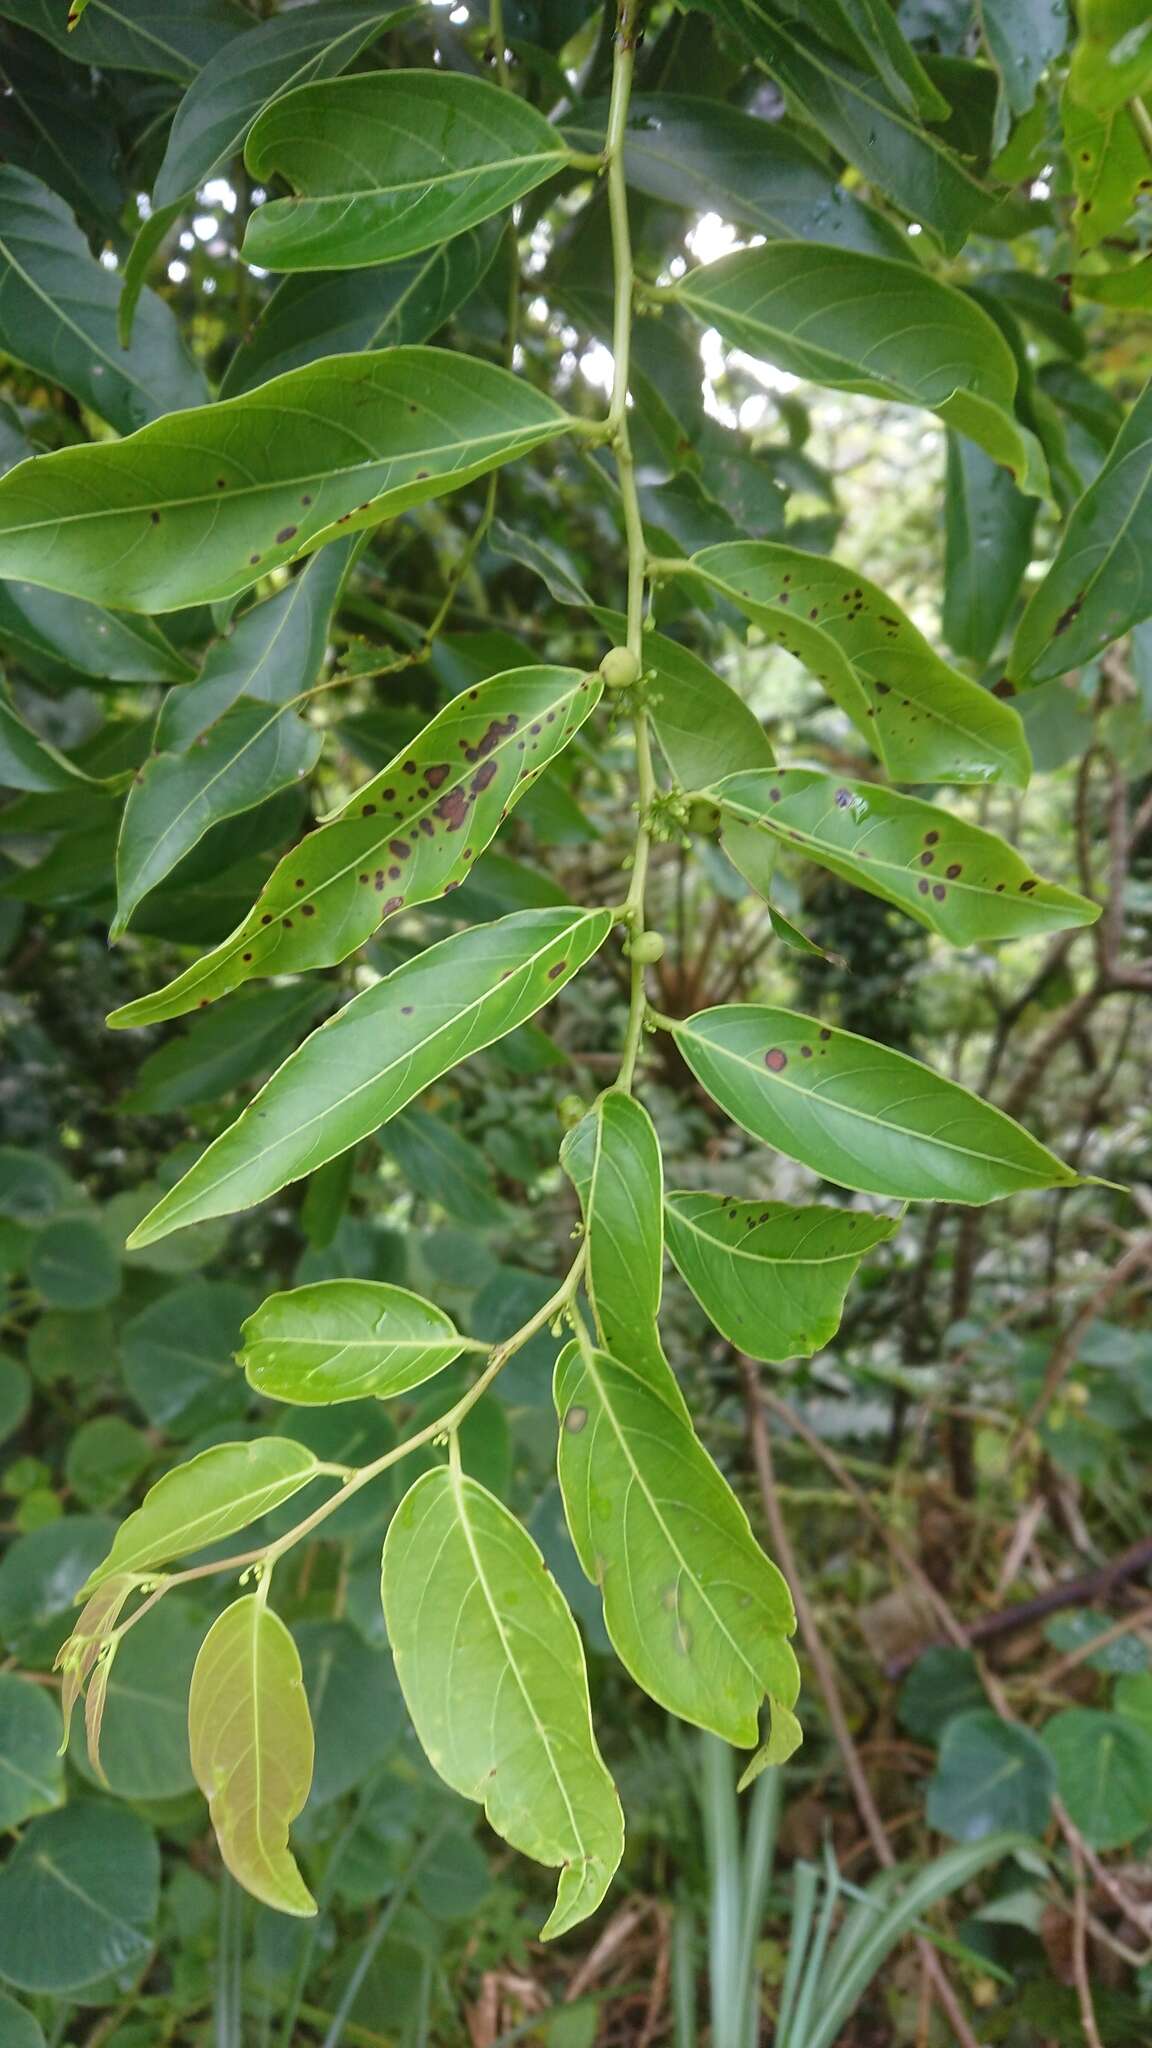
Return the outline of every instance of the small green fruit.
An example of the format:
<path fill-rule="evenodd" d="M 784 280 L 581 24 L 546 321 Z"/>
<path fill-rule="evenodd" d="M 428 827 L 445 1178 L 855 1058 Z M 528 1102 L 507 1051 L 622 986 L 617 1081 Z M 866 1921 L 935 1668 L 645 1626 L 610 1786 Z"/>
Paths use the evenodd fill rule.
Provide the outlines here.
<path fill-rule="evenodd" d="M 665 953 L 665 941 L 663 935 L 656 931 L 649 930 L 635 935 L 627 941 L 625 949 L 629 958 L 643 965 L 655 964 Z"/>
<path fill-rule="evenodd" d="M 606 685 L 611 688 L 622 689 L 635 684 L 641 674 L 641 665 L 636 656 L 626 647 L 616 646 L 609 650 L 600 663 L 599 671 Z"/>
<path fill-rule="evenodd" d="M 570 1130 L 582 1121 L 588 1110 L 588 1105 L 579 1095 L 573 1093 L 564 1095 L 557 1103 L 557 1114 L 561 1123 L 565 1130 Z"/>

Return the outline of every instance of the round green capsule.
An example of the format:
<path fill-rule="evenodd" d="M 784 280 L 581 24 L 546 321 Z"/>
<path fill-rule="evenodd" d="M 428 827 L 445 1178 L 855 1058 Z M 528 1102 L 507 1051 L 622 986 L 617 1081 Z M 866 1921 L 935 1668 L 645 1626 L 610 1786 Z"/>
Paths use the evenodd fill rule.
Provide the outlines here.
<path fill-rule="evenodd" d="M 627 647 L 615 646 L 608 651 L 599 665 L 599 671 L 606 685 L 611 688 L 622 689 L 635 684 L 641 673 L 641 663 Z"/>

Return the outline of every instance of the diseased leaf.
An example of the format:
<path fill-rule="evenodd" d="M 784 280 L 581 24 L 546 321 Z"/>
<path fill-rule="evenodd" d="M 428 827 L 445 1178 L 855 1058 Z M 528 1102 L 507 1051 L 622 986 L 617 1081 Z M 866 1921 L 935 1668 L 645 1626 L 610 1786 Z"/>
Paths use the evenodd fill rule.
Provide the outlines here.
<path fill-rule="evenodd" d="M 1017 682 L 1036 684 L 1090 661 L 1123 633 L 1152 614 L 1152 387 L 1149 383 L 1132 408 L 1101 471 L 1070 514 L 1050 570 L 1032 596 L 1018 627 L 1009 662 L 1010 673 Z"/>
<path fill-rule="evenodd" d="M 565 430 L 567 417 L 553 401 L 503 369 L 429 348 L 396 348 L 363 355 L 337 356 L 276 379 L 252 393 L 156 422 L 125 441 L 64 449 L 18 466 L 0 481 L 0 573 L 131 610 L 163 611 L 236 595 L 281 564 L 341 534 L 372 526 L 406 507 L 452 490 Z"/>
<path fill-rule="evenodd" d="M 719 589 L 765 632 L 802 662 L 856 726 L 896 780 L 1027 784 L 1031 760 L 1017 712 L 943 662 L 892 599 L 856 572 L 832 561 L 768 542 L 738 542 L 704 550 L 692 558 L 690 567 Z"/>
<path fill-rule="evenodd" d="M 305 1486 L 316 1474 L 318 1462 L 309 1450 L 288 1438 L 264 1437 L 241 1443 L 217 1444 L 165 1474 L 147 1493 L 143 1503 L 120 1526 L 107 1557 L 87 1581 L 85 1596 L 121 1574 L 144 1574 L 174 1558 L 198 1551 L 255 1521 Z"/>
<path fill-rule="evenodd" d="M 1078 0 L 1077 15 L 1079 34 L 1069 74 L 1069 90 L 1079 102 L 1104 114 L 1152 87 L 1152 23 L 1144 0 Z"/>
<path fill-rule="evenodd" d="M 571 1613 L 531 1537 L 494 1496 L 476 1481 L 453 1468 L 424 1474 L 409 1491 L 390 1523 L 383 1554 L 382 1599 L 397 1672 L 416 1731 L 435 1769 L 459 1794 L 482 1803 L 492 1828 L 516 1849 L 561 1871 L 555 1906 L 541 1933 L 553 1939 L 580 1923 L 599 1906 L 620 1860 L 624 1836 L 619 1800 L 593 1735 L 583 1650 Z"/>
<path fill-rule="evenodd" d="M 384 919 L 458 888 L 511 809 L 600 700 L 602 681 L 573 669 L 543 666 L 509 671 L 460 694 L 376 776 L 358 789 L 341 811 L 282 858 L 249 914 L 228 938 L 164 989 L 115 1011 L 113 1025 L 132 1026 L 182 1014 L 256 976 L 336 964 L 363 943 Z"/>
<path fill-rule="evenodd" d="M 783 1203 L 746 1201 L 695 1191 L 669 1192 L 665 1208 L 669 1252 L 682 1276 L 720 1332 L 741 1351 L 759 1360 L 776 1361 L 811 1355 L 830 1341 L 839 1326 L 845 1295 L 863 1257 L 897 1231 L 898 1220 L 824 1206 L 794 1207 Z"/>
<path fill-rule="evenodd" d="M 1099 916 L 1099 906 L 1071 891 L 1037 878 L 1017 851 L 999 837 L 953 816 L 946 808 L 892 792 L 874 783 L 845 782 L 806 770 L 760 770 L 748 775 L 730 776 L 703 794 L 721 807 L 722 816 L 809 856 L 825 869 L 890 902 L 955 945 L 971 945 L 1090 924 Z"/>
<path fill-rule="evenodd" d="M 945 578 L 942 626 L 944 638 L 955 654 L 982 663 L 991 658 L 1010 615 L 1029 561 L 1037 501 L 1024 496 L 1003 469 L 985 451 L 963 436 L 949 433 L 945 509 L 946 533 Z"/>
<path fill-rule="evenodd" d="M 302 86 L 265 107 L 249 133 L 244 156 L 251 174 L 266 184 L 277 173 L 295 187 L 295 197 L 268 201 L 249 220 L 242 252 L 246 260 L 276 271 L 345 268 L 398 260 L 445 241 L 510 206 L 566 165 L 569 153 L 558 131 L 533 106 L 487 81 L 455 72 L 406 69 Z"/>
<path fill-rule="evenodd" d="M 670 289 L 672 296 L 730 343 L 814 383 L 928 408 L 1004 464 L 1027 495 L 1043 495 L 1048 486 L 1044 458 L 1038 442 L 1014 415 L 1018 368 L 1011 350 L 987 314 L 963 293 L 917 269 L 882 258 L 794 242 L 779 242 L 738 252 L 690 272 Z"/>
<path fill-rule="evenodd" d="M 1126 103 L 1101 113 L 1083 105 L 1066 90 L 1062 103 L 1064 143 L 1076 196 L 1071 222 L 1079 245 L 1087 250 L 1123 232 L 1146 188 L 1149 164 L 1146 148 Z"/>
<path fill-rule="evenodd" d="M 144 1245 L 190 1223 L 251 1205 L 334 1157 L 382 1124 L 460 1060 L 512 1031 L 556 995 L 603 942 L 612 923 L 612 912 L 565 909 L 524 912 L 454 935 L 429 948 L 359 995 L 303 1043 L 244 1111 L 133 1232 L 129 1246 Z"/>
<path fill-rule="evenodd" d="M 682 1717 L 744 1747 L 758 1742 L 758 1711 L 766 1693 L 792 1704 L 800 1679 L 788 1638 L 796 1625 L 787 1585 L 753 1538 L 744 1510 L 701 1445 L 683 1411 L 670 1372 L 662 1383 L 648 1360 L 641 1369 L 571 1343 L 557 1362 L 554 1391 L 560 1424 L 559 1475 L 569 1529 L 584 1573 L 601 1588 L 607 1632 L 626 1669 L 654 1700 Z"/>
<path fill-rule="evenodd" d="M 1076 1185 L 1080 1177 L 1010 1118 L 914 1059 L 796 1012 L 757 1005 L 721 1005 L 672 1026 L 673 1035 L 694 1074 L 714 1100 L 745 1130 L 840 1186 L 908 1200 L 945 1200 L 978 1205 L 1027 1188 Z"/>
<path fill-rule="evenodd" d="M 325 1404 L 368 1397 L 389 1398 L 421 1384 L 459 1356 L 465 1344 L 447 1314 L 407 1289 L 371 1280 L 341 1279 L 320 1282 L 269 1296 L 243 1326 L 238 1360 L 255 1391 L 279 1400 L 305 1404 Z"/>
<path fill-rule="evenodd" d="M 224 1863 L 239 1884 L 276 1911 L 301 1916 L 313 1915 L 317 1909 L 288 1847 L 288 1826 L 305 1805 L 312 1777 L 315 1744 L 299 1656 L 287 1627 L 257 1594 L 238 1599 L 215 1621 L 202 1646 L 193 1675 L 189 1703 L 189 1734 L 193 1772 L 206 1799 Z"/>

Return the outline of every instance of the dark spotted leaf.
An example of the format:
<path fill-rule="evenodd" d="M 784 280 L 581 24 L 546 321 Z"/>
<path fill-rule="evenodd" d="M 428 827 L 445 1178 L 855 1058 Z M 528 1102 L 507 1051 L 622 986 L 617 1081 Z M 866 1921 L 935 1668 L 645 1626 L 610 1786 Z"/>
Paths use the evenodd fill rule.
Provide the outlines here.
<path fill-rule="evenodd" d="M 1145 145 L 1126 102 L 1100 113 L 1080 103 L 1066 91 L 1062 103 L 1063 136 L 1076 198 L 1071 222 L 1081 248 L 1091 249 L 1124 231 L 1147 188 L 1149 160 Z"/>
<path fill-rule="evenodd" d="M 1081 0 L 1076 10 L 1079 34 L 1069 73 L 1069 90 L 1079 102 L 1104 114 L 1152 87 L 1152 21 L 1143 0 Z"/>
<path fill-rule="evenodd" d="M 524 912 L 451 936 L 422 953 L 358 996 L 304 1042 L 233 1123 L 133 1232 L 130 1245 L 144 1245 L 190 1223 L 251 1205 L 319 1166 L 376 1129 L 457 1062 L 510 1032 L 550 1001 L 604 941 L 612 921 L 611 912 L 567 909 Z"/>
<path fill-rule="evenodd" d="M 311 1406 L 367 1397 L 388 1398 L 421 1384 L 454 1360 L 467 1345 L 443 1311 L 402 1287 L 369 1280 L 331 1279 L 269 1296 L 244 1324 L 237 1359 L 255 1390 L 276 1399 Z"/>
<path fill-rule="evenodd" d="M 180 1015 L 252 978 L 338 963 L 365 941 L 385 918 L 457 888 L 510 809 L 578 728 L 600 697 L 600 679 L 569 668 L 539 667 L 513 670 L 459 695 L 331 820 L 283 858 L 248 916 L 230 937 L 168 986 L 113 1013 L 112 1023 L 128 1027 Z"/>

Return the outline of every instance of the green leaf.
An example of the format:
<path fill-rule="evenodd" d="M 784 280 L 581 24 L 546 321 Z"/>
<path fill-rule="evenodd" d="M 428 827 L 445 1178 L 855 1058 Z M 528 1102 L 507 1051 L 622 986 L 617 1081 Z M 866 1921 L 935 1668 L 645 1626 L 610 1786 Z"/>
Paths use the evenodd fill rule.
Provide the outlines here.
<path fill-rule="evenodd" d="M 230 1007 L 196 1017 L 185 1035 L 171 1039 L 145 1060 L 137 1072 L 135 1086 L 119 1103 L 125 1113 L 154 1115 L 206 1102 L 215 1102 L 251 1075 L 275 1068 L 299 1041 L 301 1032 L 331 997 L 331 988 L 309 982 L 244 991 Z"/>
<path fill-rule="evenodd" d="M 472 230 L 403 262 L 354 271 L 327 271 L 286 277 L 273 293 L 230 361 L 221 384 L 221 395 L 229 398 L 264 381 L 328 355 L 424 342 L 434 335 L 480 285 L 492 261 L 499 237 L 494 231 Z"/>
<path fill-rule="evenodd" d="M 755 766 L 772 767 L 773 749 L 757 717 L 732 688 L 695 654 L 657 633 L 644 636 L 644 660 L 656 673 L 648 698 L 650 717 L 659 744 L 677 781 L 686 789 L 705 787 L 724 775 Z"/>
<path fill-rule="evenodd" d="M 244 1324 L 237 1359 L 257 1393 L 293 1403 L 324 1404 L 368 1397 L 389 1398 L 425 1382 L 458 1356 L 466 1344 L 446 1314 L 405 1288 L 368 1280 L 341 1279 L 320 1282 L 269 1296 Z"/>
<path fill-rule="evenodd" d="M 715 327 L 725 341 L 794 375 L 825 386 L 926 407 L 1004 464 L 1026 494 L 1043 496 L 1048 484 L 1041 446 L 1014 416 L 1018 369 L 1011 349 L 987 314 L 962 292 L 908 265 L 843 250 L 832 251 L 804 243 L 780 242 L 742 251 L 688 273 L 669 292 L 706 326 Z"/>
<path fill-rule="evenodd" d="M 1026 114 L 1033 105 L 1039 83 L 1049 66 L 1062 54 L 1069 36 L 1070 16 L 1066 0 L 981 0 L 980 19 L 985 42 L 998 72 L 1005 101 L 1015 116 Z M 1002 141 L 1007 139 L 1008 121 L 1004 120 Z"/>
<path fill-rule="evenodd" d="M 899 1221 L 830 1207 L 799 1208 L 776 1202 L 748 1202 L 697 1191 L 669 1192 L 665 1205 L 669 1252 L 677 1268 L 721 1334 L 748 1356 L 773 1362 L 812 1354 L 830 1341 L 839 1326 L 845 1295 L 859 1264 L 869 1251 L 895 1234 Z"/>
<path fill-rule="evenodd" d="M 244 157 L 251 174 L 265 184 L 278 174 L 295 188 L 295 197 L 268 201 L 251 215 L 242 248 L 245 260 L 276 271 L 360 267 L 405 257 L 439 244 L 507 208 L 566 165 L 569 153 L 558 131 L 535 108 L 491 83 L 456 72 L 404 69 L 303 86 L 266 106 L 249 133 Z"/>
<path fill-rule="evenodd" d="M 172 311 L 150 293 L 142 306 L 140 330 L 131 349 L 122 349 L 116 332 L 117 280 L 95 260 L 65 203 L 38 180 L 12 165 L 0 165 L 0 350 L 66 390 L 124 435 L 148 422 L 204 401 L 206 384 L 186 353 Z M 27 561 L 28 580 L 38 580 L 32 560 Z"/>
<path fill-rule="evenodd" d="M 895 100 L 911 115 L 938 122 L 947 117 L 950 107 L 908 41 L 886 0 L 824 0 L 817 13 L 822 34 L 855 63 L 874 71 Z M 782 0 L 778 11 L 802 32 L 809 27 L 810 10 L 792 0 Z"/>
<path fill-rule="evenodd" d="M 123 1522 L 104 1561 L 92 1574 L 84 1591 L 86 1595 L 109 1578 L 126 1573 L 148 1574 L 170 1560 L 201 1550 L 254 1522 L 300 1490 L 316 1475 L 318 1462 L 310 1450 L 288 1438 L 264 1437 L 245 1442 L 215 1445 L 165 1474 L 146 1494 L 143 1504 Z"/>
<path fill-rule="evenodd" d="M 722 815 L 809 856 L 821 866 L 890 903 L 955 945 L 973 945 L 1091 924 L 1099 915 L 1099 905 L 1057 885 L 1039 880 L 1014 848 L 995 835 L 955 817 L 944 807 L 892 792 L 872 782 L 846 782 L 805 770 L 762 770 L 728 777 L 704 793 Z"/>
<path fill-rule="evenodd" d="M 134 1484 L 153 1459 L 153 1447 L 147 1435 L 119 1415 L 101 1415 L 80 1424 L 69 1442 L 64 1467 L 67 1486 L 82 1506 L 100 1511 L 112 1507 Z"/>
<path fill-rule="evenodd" d="M 39 2022 L 31 2012 L 0 1992 L 0 2048 L 46 2048 L 46 2038 Z"/>
<path fill-rule="evenodd" d="M 803 1730 L 798 1718 L 782 1702 L 769 1698 L 770 1733 L 768 1737 L 742 1772 L 737 1784 L 737 1792 L 745 1792 L 766 1768 L 782 1766 L 803 1742 Z"/>
<path fill-rule="evenodd" d="M 370 1647 L 349 1622 L 314 1620 L 300 1623 L 295 1632 L 315 1734 L 316 1756 L 310 1799 L 312 1807 L 326 1804 L 369 1779 L 395 1744 L 404 1722 L 403 1704 L 388 1660 L 378 1648 Z"/>
<path fill-rule="evenodd" d="M 178 1435 L 188 1434 L 244 1411 L 244 1388 L 231 1363 L 242 1323 L 252 1306 L 251 1290 L 233 1281 L 212 1281 L 196 1278 L 156 1299 L 123 1326 L 122 1365 L 126 1387 L 150 1423 Z"/>
<path fill-rule="evenodd" d="M 100 1729 L 100 1777 L 117 1798 L 144 1801 L 174 1799 L 194 1789 L 187 1733 L 187 1702 L 192 1673 L 203 1633 L 203 1620 L 196 1621 L 178 1599 L 170 1596 L 119 1644 L 108 1672 Z M 70 1759 L 82 1776 L 94 1781 L 97 1774 L 81 1742 L 72 1741 Z"/>
<path fill-rule="evenodd" d="M 0 696 L 0 787 L 37 793 L 54 792 L 77 793 L 78 785 L 93 787 L 93 779 L 75 765 L 51 743 L 42 739 L 21 719 L 12 706 Z"/>
<path fill-rule="evenodd" d="M 33 37 L 16 37 L 9 30 L 4 39 L 3 65 L 6 90 L 0 109 L 0 145 L 4 161 L 18 165 L 58 192 L 80 219 L 102 232 L 115 227 L 123 202 L 123 189 L 117 172 L 115 136 L 109 123 L 107 102 L 94 95 L 90 76 Z"/>
<path fill-rule="evenodd" d="M 1016 634 L 1009 665 L 1014 679 L 1035 684 L 1089 662 L 1123 633 L 1152 614 L 1152 382 L 1132 408 L 1099 475 L 1074 508 L 1066 524 L 1052 565 L 1028 604 Z"/>
<path fill-rule="evenodd" d="M 339 813 L 283 857 L 251 911 L 228 939 L 162 990 L 125 1006 L 109 1019 L 116 1028 L 154 1022 L 195 1008 L 254 977 L 338 963 L 363 943 L 385 918 L 447 893 L 466 879 L 474 859 L 493 839 L 505 814 L 525 793 L 598 703 L 602 682 L 575 669 L 534 666 L 498 675 L 457 697 L 373 779 L 359 788 Z"/>
<path fill-rule="evenodd" d="M 556 1904 L 541 1933 L 553 1939 L 586 1919 L 601 1902 L 621 1857 L 624 1831 L 619 1801 L 593 1735 L 583 1651 L 574 1621 L 532 1538 L 491 1493 L 455 1468 L 427 1473 L 408 1492 L 390 1524 L 383 1551 L 382 1600 L 397 1673 L 418 1736 L 436 1770 L 458 1793 L 483 1804 L 489 1822 L 502 1839 L 539 1862 L 561 1868 Z"/>
<path fill-rule="evenodd" d="M 969 1709 L 985 1707 L 986 1698 L 974 1656 L 967 1650 L 944 1645 L 930 1648 L 917 1657 L 900 1689 L 897 1710 L 900 1723 L 910 1734 L 935 1745 L 951 1719 Z"/>
<path fill-rule="evenodd" d="M 1152 1672 L 1142 1671 L 1137 1673 L 1129 1672 L 1119 1678 L 1114 1689 L 1112 1704 L 1114 1712 L 1137 1723 L 1152 1736 Z"/>
<path fill-rule="evenodd" d="M 57 669 L 103 681 L 186 683 L 195 677 L 195 667 L 171 645 L 159 628 L 149 619 L 117 616 L 92 605 L 24 582 L 0 584 L 0 645 L 17 652 L 23 664 L 53 676 Z"/>
<path fill-rule="evenodd" d="M 910 1057 L 796 1012 L 756 1005 L 727 1005 L 710 1009 L 673 1026 L 673 1035 L 693 1073 L 721 1108 L 748 1132 L 838 1185 L 904 1200 L 944 1200 L 979 1205 L 1025 1188 L 1077 1185 L 1079 1176 L 1004 1114 Z"/>
<path fill-rule="evenodd" d="M 1077 8 L 1079 35 L 1069 74 L 1069 90 L 1077 100 L 1099 112 L 1109 112 L 1131 98 L 1142 94 L 1152 83 L 1152 24 L 1144 0 L 1081 0 Z"/>
<path fill-rule="evenodd" d="M 382 1144 L 412 1191 L 477 1230 L 490 1228 L 501 1217 L 501 1206 L 482 1150 L 462 1136 L 445 1117 L 416 1104 L 390 1121 Z"/>
<path fill-rule="evenodd" d="M 1038 1838 L 1047 1827 L 1056 1775 L 1044 1744 L 1029 1729 L 1002 1721 L 991 1709 L 982 1708 L 961 1713 L 950 1720 L 943 1733 L 936 1772 L 927 1789 L 928 1825 L 958 1842 L 974 1842 L 1009 1827 Z"/>
<path fill-rule="evenodd" d="M 67 11 L 54 0 L 3 0 L 3 16 L 35 31 L 79 64 L 144 72 L 188 83 L 224 43 L 251 28 L 251 16 L 234 0 L 88 0 L 81 22 L 72 30 L 67 29 Z"/>
<path fill-rule="evenodd" d="M 19 466 L 0 481 L 0 573 L 131 610 L 164 611 L 240 593 L 281 564 L 341 534 L 372 526 L 409 506 L 456 488 L 566 430 L 567 417 L 553 401 L 503 369 L 438 350 L 408 347 L 333 358 L 275 379 L 255 392 L 158 421 L 126 440 L 64 449 Z"/>
<path fill-rule="evenodd" d="M 0 1674 L 0 1831 L 14 1830 L 33 1815 L 51 1810 L 64 1802 L 63 1767 L 58 1753 L 60 1738 L 60 1717 L 51 1695 L 31 1680 L 3 1670 Z"/>
<path fill-rule="evenodd" d="M 28 1411 L 31 1399 L 31 1381 L 26 1369 L 16 1361 L 0 1353 L 0 1444 L 21 1426 Z"/>
<path fill-rule="evenodd" d="M 299 1656 L 289 1631 L 258 1594 L 237 1599 L 214 1623 L 202 1645 L 193 1674 L 189 1703 L 189 1734 L 193 1772 L 205 1797 L 224 1863 L 237 1882 L 265 1904 L 282 1913 L 310 1917 L 317 1909 L 288 1848 L 288 1828 L 307 1800 L 314 1762 L 314 1740 Z"/>
<path fill-rule="evenodd" d="M 846 192 L 820 157 L 796 134 L 724 103 L 683 94 L 633 94 L 624 137 L 624 162 L 628 183 L 636 190 L 666 203 L 698 212 L 719 212 L 725 220 L 773 239 L 813 241 L 913 263 L 915 253 L 896 227 Z M 564 126 L 571 146 L 591 155 L 602 146 L 607 110 L 600 106 L 581 110 L 581 118 Z"/>
<path fill-rule="evenodd" d="M 1083 1708 L 1071 1708 L 1054 1715 L 1043 1730 L 1043 1743 L 1055 1766 L 1057 1789 L 1072 1821 L 1093 1849 L 1112 1850 L 1127 1844 L 1152 1824 L 1152 1733 L 1129 1716 Z"/>
<path fill-rule="evenodd" d="M 1063 138 L 1076 198 L 1071 224 L 1080 247 L 1086 250 L 1122 233 L 1142 198 L 1148 173 L 1148 153 L 1126 103 L 1100 113 L 1082 105 L 1066 91 L 1062 104 Z"/>
<path fill-rule="evenodd" d="M 1008 620 L 1030 559 L 1037 502 L 1024 496 L 1001 467 L 987 453 L 963 436 L 948 434 L 945 516 L 946 547 L 942 630 L 946 641 L 955 654 L 981 664 L 991 658 Z"/>
<path fill-rule="evenodd" d="M 662 1383 L 648 1360 L 642 1370 L 571 1343 L 557 1362 L 554 1390 L 560 1429 L 558 1469 L 569 1528 L 584 1573 L 601 1588 L 607 1632 L 626 1669 L 651 1697 L 677 1715 L 744 1747 L 758 1742 L 758 1710 L 766 1693 L 789 1707 L 796 1699 L 800 1677 L 787 1638 L 796 1626 L 787 1584 L 754 1540 L 742 1507 L 698 1440 L 682 1408 L 670 1372 Z"/>
<path fill-rule="evenodd" d="M 29 1284 L 52 1307 L 75 1310 L 104 1306 L 118 1296 L 121 1286 L 121 1265 L 109 1239 L 98 1223 L 86 1216 L 69 1216 L 49 1224 L 37 1234 L 28 1268 Z"/>
<path fill-rule="evenodd" d="M 860 731 L 896 780 L 1027 784 L 1031 760 L 1016 711 L 946 664 L 889 596 L 848 567 L 771 542 L 739 542 L 706 549 L 692 558 L 691 568 L 724 593 L 767 634 L 801 660 Z"/>
<path fill-rule="evenodd" d="M 0 1873 L 0 1979 L 31 1993 L 68 1994 L 107 1977 L 134 1979 L 150 1956 L 158 1902 L 160 1867 L 158 1844 L 151 1828 L 135 1813 L 107 1802 L 82 1801 L 34 1820 L 24 1831 Z"/>
<path fill-rule="evenodd" d="M 504 1036 L 551 1000 L 601 945 L 613 921 L 610 912 L 568 909 L 525 912 L 451 936 L 413 959 L 358 996 L 307 1040 L 131 1235 L 130 1246 L 148 1244 L 187 1224 L 253 1204 L 335 1156 L 376 1129 L 461 1059 Z"/>

